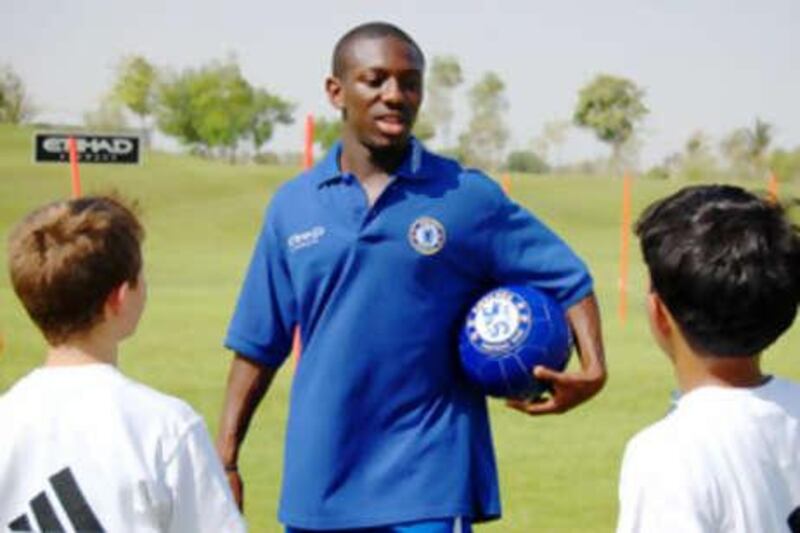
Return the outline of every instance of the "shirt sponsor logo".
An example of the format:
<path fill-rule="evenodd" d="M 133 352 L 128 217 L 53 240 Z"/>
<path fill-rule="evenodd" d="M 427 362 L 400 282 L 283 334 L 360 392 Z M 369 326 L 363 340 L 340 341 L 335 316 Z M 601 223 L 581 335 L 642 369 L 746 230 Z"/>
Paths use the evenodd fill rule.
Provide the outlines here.
<path fill-rule="evenodd" d="M 446 239 L 446 235 L 444 227 L 439 221 L 431 217 L 424 216 L 418 218 L 411 224 L 408 234 L 408 238 L 411 245 L 418 253 L 425 255 L 433 255 L 440 251 L 444 246 Z"/>
<path fill-rule="evenodd" d="M 322 226 L 316 226 L 308 230 L 288 236 L 287 243 L 290 251 L 294 252 L 307 247 L 317 244 L 326 233 L 326 229 Z"/>
<path fill-rule="evenodd" d="M 102 533 L 104 529 L 85 498 L 70 468 L 66 468 L 49 477 L 50 485 L 57 501 L 56 505 L 60 505 L 64 513 L 73 526 L 75 530 L 80 532 L 87 531 Z M 65 527 L 62 523 L 47 492 L 43 489 L 29 502 L 33 517 L 41 531 L 65 531 Z M 10 531 L 32 531 L 32 523 L 27 513 L 23 513 L 6 525 Z"/>
<path fill-rule="evenodd" d="M 40 133 L 35 135 L 35 145 L 34 158 L 36 162 L 69 162 L 69 137 L 74 138 L 76 147 L 76 155 L 79 162 L 86 163 L 114 163 L 135 164 L 139 162 L 140 140 L 137 136 L 125 135 L 62 134 L 56 133 Z"/>
<path fill-rule="evenodd" d="M 500 289 L 491 292 L 485 296 L 473 307 L 468 316 L 467 323 L 467 330 L 470 342 L 478 350 L 489 355 L 499 355 L 519 347 L 527 337 L 531 329 L 532 323 L 532 313 L 529 305 L 521 296 L 511 291 Z"/>

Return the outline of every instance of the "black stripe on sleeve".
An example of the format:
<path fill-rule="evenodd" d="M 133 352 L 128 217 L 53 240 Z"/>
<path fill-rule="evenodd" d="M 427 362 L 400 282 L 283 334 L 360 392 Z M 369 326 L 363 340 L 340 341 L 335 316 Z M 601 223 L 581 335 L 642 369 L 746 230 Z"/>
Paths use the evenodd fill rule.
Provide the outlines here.
<path fill-rule="evenodd" d="M 53 508 L 46 496 L 45 492 L 41 492 L 31 500 L 30 504 L 39 527 L 42 531 L 53 532 L 65 532 L 55 513 Z"/>
<path fill-rule="evenodd" d="M 50 477 L 50 482 L 68 517 L 74 528 L 78 531 L 104 532 L 104 530 L 85 498 L 78 485 L 70 469 L 66 468 Z"/>
<path fill-rule="evenodd" d="M 787 522 L 792 533 L 800 533 L 800 506 L 792 512 L 788 518 Z"/>
<path fill-rule="evenodd" d="M 21 515 L 8 524 L 9 529 L 12 531 L 27 532 L 31 532 L 32 530 L 28 517 L 24 514 Z"/>

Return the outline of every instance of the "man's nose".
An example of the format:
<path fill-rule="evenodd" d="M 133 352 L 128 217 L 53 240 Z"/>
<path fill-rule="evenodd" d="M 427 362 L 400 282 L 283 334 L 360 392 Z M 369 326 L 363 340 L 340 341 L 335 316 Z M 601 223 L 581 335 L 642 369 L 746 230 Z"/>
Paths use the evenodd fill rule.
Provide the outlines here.
<path fill-rule="evenodd" d="M 399 81 L 393 77 L 389 77 L 384 84 L 382 91 L 382 97 L 385 102 L 402 103 L 404 99 L 404 96 Z"/>

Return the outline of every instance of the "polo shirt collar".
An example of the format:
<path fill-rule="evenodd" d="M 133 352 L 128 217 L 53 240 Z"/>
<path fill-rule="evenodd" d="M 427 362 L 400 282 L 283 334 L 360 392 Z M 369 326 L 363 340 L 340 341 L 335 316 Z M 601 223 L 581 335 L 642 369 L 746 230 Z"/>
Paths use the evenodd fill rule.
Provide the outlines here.
<path fill-rule="evenodd" d="M 424 179 L 424 161 L 425 149 L 422 144 L 413 136 L 410 140 L 408 153 L 394 173 L 395 177 L 410 179 Z M 324 159 L 316 166 L 314 170 L 317 186 L 321 186 L 332 181 L 342 178 L 344 175 L 339 166 L 339 161 L 342 149 L 341 141 L 337 141 L 337 143 L 329 149 Z"/>

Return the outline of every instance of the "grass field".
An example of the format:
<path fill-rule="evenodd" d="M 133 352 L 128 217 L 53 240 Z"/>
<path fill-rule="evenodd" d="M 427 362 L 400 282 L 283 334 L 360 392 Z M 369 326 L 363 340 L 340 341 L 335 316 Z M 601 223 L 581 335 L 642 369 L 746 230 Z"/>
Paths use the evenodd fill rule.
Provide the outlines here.
<path fill-rule="evenodd" d="M 650 341 L 642 310 L 645 281 L 637 253 L 632 254 L 629 322 L 623 328 L 616 316 L 620 181 L 601 178 L 513 176 L 512 196 L 561 233 L 588 262 L 593 272 L 602 307 L 610 379 L 604 392 L 591 403 L 563 416 L 529 419 L 495 401 L 491 405 L 494 437 L 500 466 L 504 520 L 476 528 L 480 532 L 612 531 L 615 522 L 618 467 L 625 441 L 639 428 L 658 419 L 667 409 L 673 379 L 667 362 Z M 148 155 L 141 166 L 82 166 L 85 193 L 117 191 L 140 201 L 148 234 L 144 251 L 150 290 L 148 307 L 136 336 L 122 346 L 121 366 L 128 375 L 164 391 L 184 398 L 204 415 L 212 432 L 216 429 L 229 357 L 220 345 L 265 204 L 276 187 L 297 170 L 292 168 L 240 166 L 157 153 Z M 254 419 L 240 462 L 246 484 L 246 514 L 253 532 L 281 531 L 275 519 L 280 477 L 284 426 L 291 369 L 286 365 Z M 69 168 L 65 165 L 32 165 L 32 130 L 0 126 L 0 231 L 4 243 L 11 225 L 35 205 L 69 195 Z M 4 272 L 0 277 L 0 331 L 5 343 L 0 355 L 0 392 L 40 362 L 45 346 L 13 296 L 5 269 L 5 245 L 0 252 Z M 767 353 L 766 369 L 800 381 L 800 326 L 796 326 Z M 634 213 L 638 213 L 646 203 L 684 184 L 670 181 L 637 181 L 634 186 Z M 800 185 L 783 185 L 782 194 L 800 196 Z M 749 188 L 764 188 L 764 183 L 746 183 Z"/>

